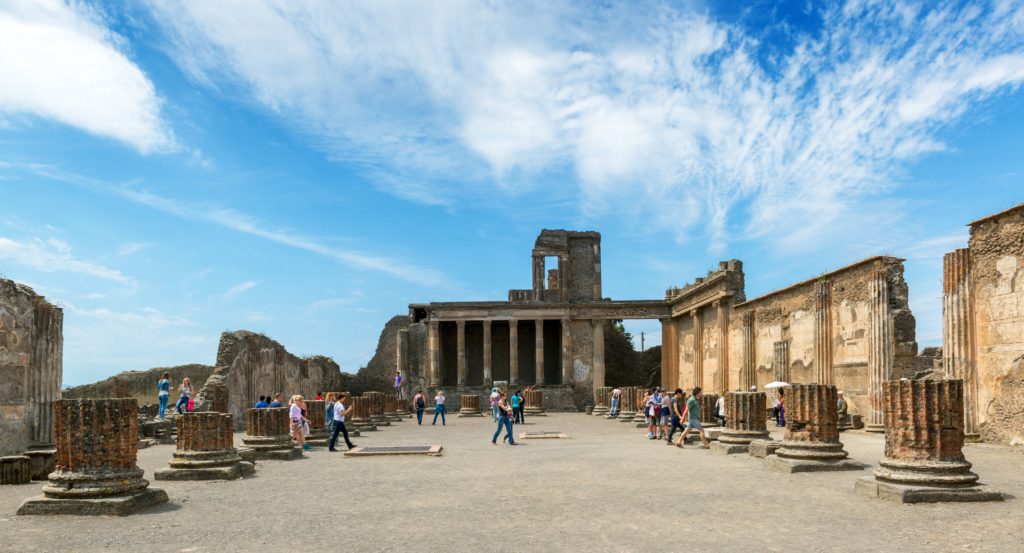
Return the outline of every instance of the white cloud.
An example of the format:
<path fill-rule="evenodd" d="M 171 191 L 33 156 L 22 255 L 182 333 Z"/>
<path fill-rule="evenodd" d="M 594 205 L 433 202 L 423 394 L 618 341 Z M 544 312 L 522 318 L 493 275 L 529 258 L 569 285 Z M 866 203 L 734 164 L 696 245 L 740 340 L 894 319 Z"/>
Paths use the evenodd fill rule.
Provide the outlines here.
<path fill-rule="evenodd" d="M 171 326 L 194 326 L 194 322 L 186 318 L 178 316 L 169 316 L 154 307 L 144 307 L 135 311 L 116 311 L 105 308 L 87 309 L 65 302 L 65 307 L 72 313 L 78 316 L 93 319 L 107 323 L 122 325 L 138 325 L 145 328 L 159 328 Z"/>
<path fill-rule="evenodd" d="M 62 240 L 34 238 L 23 240 L 18 240 L 0 236 L 0 258 L 43 272 L 70 272 L 118 282 L 134 286 L 135 281 L 118 270 L 73 257 L 71 246 Z"/>
<path fill-rule="evenodd" d="M 83 3 L 54 0 L 12 0 L 0 3 L 0 110 L 0 122 L 7 115 L 30 114 L 80 128 L 92 134 L 111 138 L 127 144 L 144 153 L 174 150 L 178 148 L 172 133 L 160 116 L 160 102 L 152 83 L 138 66 L 124 54 L 123 39 L 108 29 L 100 13 Z"/>
<path fill-rule="evenodd" d="M 236 7 L 223 3 L 175 3 L 151 0 L 156 22 L 164 26 L 173 58 L 198 81 L 213 86 L 242 84 L 258 102 L 310 137 L 333 158 L 357 162 L 382 186 L 400 196 L 428 203 L 454 203 L 490 195 L 495 189 L 510 196 L 569 172 L 577 175 L 560 186 L 579 189 L 587 216 L 624 215 L 673 232 L 680 238 L 708 227 L 713 251 L 722 249 L 734 236 L 783 238 L 788 246 L 824 245 L 851 216 L 875 213 L 874 198 L 897 186 L 907 162 L 946 149 L 937 131 L 961 119 L 976 102 L 1024 83 L 1024 5 L 1017 3 L 955 5 L 911 2 L 851 2 L 813 12 L 822 27 L 790 34 L 791 46 L 763 38 L 762 32 L 672 5 L 470 2 L 422 3 L 358 2 L 246 2 L 246 21 L 239 22 Z"/>
<path fill-rule="evenodd" d="M 130 242 L 121 245 L 117 252 L 119 256 L 128 256 L 143 250 L 150 247 L 153 244 L 146 243 L 134 242 Z"/>
<path fill-rule="evenodd" d="M 225 299 L 233 299 L 246 291 L 251 289 L 258 285 L 257 281 L 248 280 L 232 287 L 224 293 L 222 297 Z"/>

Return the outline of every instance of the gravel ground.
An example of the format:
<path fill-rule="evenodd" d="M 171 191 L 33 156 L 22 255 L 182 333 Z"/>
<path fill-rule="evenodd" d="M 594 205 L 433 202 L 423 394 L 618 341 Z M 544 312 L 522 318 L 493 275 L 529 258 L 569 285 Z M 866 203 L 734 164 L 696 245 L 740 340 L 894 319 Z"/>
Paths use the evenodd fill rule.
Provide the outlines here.
<path fill-rule="evenodd" d="M 444 456 L 349 458 L 319 448 L 297 462 L 259 462 L 255 476 L 233 482 L 158 482 L 170 494 L 170 503 L 129 517 L 18 517 L 13 514 L 23 499 L 40 493 L 40 484 L 0 487 L 0 551 L 144 551 L 148 552 L 269 551 L 599 551 L 902 551 L 1024 551 L 1024 455 L 1019 449 L 970 444 L 964 451 L 986 484 L 1008 495 L 1005 502 L 977 504 L 900 505 L 855 495 L 852 485 L 864 472 L 777 475 L 751 456 L 721 456 L 693 447 L 682 450 L 645 439 L 642 429 L 579 414 L 556 414 L 535 418 L 518 430 L 567 432 L 571 440 L 531 440 L 518 447 L 489 444 L 494 427 L 489 418 L 463 419 L 452 417 L 448 427 L 417 426 L 412 418 L 354 440 L 360 445 L 442 444 Z M 852 458 L 874 466 L 883 451 L 882 436 L 844 432 L 843 439 Z M 140 451 L 139 462 L 149 477 L 169 460 L 173 446 L 157 446 Z"/>

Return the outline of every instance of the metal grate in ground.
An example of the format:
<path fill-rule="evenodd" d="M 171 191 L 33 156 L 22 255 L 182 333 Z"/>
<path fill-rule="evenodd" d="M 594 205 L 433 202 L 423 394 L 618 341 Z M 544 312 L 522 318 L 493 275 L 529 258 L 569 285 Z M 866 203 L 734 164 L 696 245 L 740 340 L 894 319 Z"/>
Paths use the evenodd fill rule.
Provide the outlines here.
<path fill-rule="evenodd" d="M 568 435 L 564 433 L 555 431 L 539 431 L 535 432 L 521 432 L 518 437 L 520 440 L 527 439 L 569 439 Z"/>
<path fill-rule="evenodd" d="M 346 457 L 371 456 L 417 455 L 440 456 L 443 447 L 439 445 L 413 445 L 409 446 L 377 446 L 357 447 L 344 453 Z"/>

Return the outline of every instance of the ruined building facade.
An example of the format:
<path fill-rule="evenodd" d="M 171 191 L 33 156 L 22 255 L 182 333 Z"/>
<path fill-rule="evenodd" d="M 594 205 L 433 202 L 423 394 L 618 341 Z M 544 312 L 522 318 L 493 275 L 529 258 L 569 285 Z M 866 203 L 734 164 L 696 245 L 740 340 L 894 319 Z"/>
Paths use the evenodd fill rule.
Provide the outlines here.
<path fill-rule="evenodd" d="M 62 332 L 63 314 L 62 309 L 51 304 L 28 287 L 5 279 L 0 279 L 0 456 L 47 451 L 54 447 L 53 424 L 53 411 L 55 402 L 60 399 L 63 344 Z"/>

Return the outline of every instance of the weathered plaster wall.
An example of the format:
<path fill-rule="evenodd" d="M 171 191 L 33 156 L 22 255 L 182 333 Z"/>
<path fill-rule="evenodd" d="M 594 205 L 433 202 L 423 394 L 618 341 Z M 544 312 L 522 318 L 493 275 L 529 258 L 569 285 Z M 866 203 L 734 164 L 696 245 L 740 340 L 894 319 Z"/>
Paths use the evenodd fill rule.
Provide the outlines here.
<path fill-rule="evenodd" d="M 978 412 L 981 434 L 989 441 L 1024 443 L 1024 204 L 1004 213 L 972 224 L 969 245 L 973 286 L 978 384 Z"/>
<path fill-rule="evenodd" d="M 53 403 L 60 398 L 62 371 L 62 310 L 51 304 L 28 287 L 5 279 L 0 279 L 0 455 L 24 452 L 29 446 L 53 444 Z"/>

